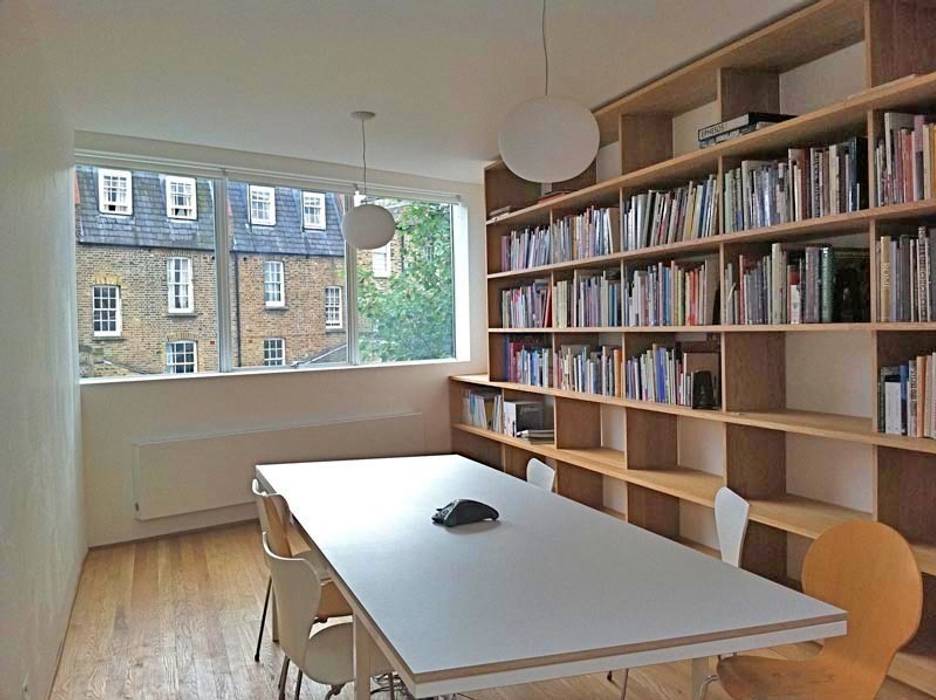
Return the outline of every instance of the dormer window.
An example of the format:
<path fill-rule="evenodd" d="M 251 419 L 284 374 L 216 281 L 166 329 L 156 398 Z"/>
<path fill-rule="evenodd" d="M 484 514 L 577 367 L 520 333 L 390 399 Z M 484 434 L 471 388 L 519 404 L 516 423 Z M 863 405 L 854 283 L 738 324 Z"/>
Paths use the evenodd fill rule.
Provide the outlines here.
<path fill-rule="evenodd" d="M 309 230 L 322 230 L 326 228 L 325 204 L 325 194 L 314 192 L 303 192 L 303 228 Z"/>
<path fill-rule="evenodd" d="M 175 176 L 166 176 L 165 180 L 166 188 L 166 209 L 168 218 L 176 219 L 195 220 L 197 216 L 196 191 L 196 183 L 195 178 Z"/>
<path fill-rule="evenodd" d="M 98 169 L 98 189 L 99 209 L 101 213 L 127 216 L 132 215 L 132 175 L 130 171 L 105 169 Z"/>
<path fill-rule="evenodd" d="M 276 215 L 275 192 L 273 187 L 259 186 L 249 185 L 249 199 L 250 223 L 254 225 L 273 226 L 276 224 Z"/>

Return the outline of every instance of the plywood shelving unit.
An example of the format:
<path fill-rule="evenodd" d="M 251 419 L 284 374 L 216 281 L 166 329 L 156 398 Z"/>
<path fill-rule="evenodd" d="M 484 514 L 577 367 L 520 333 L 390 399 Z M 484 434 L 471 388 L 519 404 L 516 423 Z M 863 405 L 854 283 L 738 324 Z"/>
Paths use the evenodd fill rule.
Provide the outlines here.
<path fill-rule="evenodd" d="M 743 566 L 781 582 L 788 582 L 788 534 L 813 540 L 832 525 L 855 518 L 877 519 L 899 529 L 911 542 L 924 575 L 926 607 L 920 633 L 893 663 L 892 676 L 936 696 L 936 441 L 876 433 L 878 368 L 936 348 L 936 323 L 842 323 L 806 325 L 548 328 L 502 328 L 498 296 L 502 289 L 533 278 L 564 279 L 576 268 L 611 269 L 642 263 L 718 255 L 720 268 L 742 245 L 846 239 L 871 250 L 872 277 L 876 277 L 875 243 L 880 236 L 936 221 L 936 200 L 882 207 L 710 237 L 516 271 L 500 270 L 500 236 L 531 224 L 545 225 L 591 206 L 619 206 L 633 194 L 714 174 L 718 179 L 743 158 L 778 157 L 791 147 L 825 144 L 853 136 L 867 136 L 871 150 L 881 131 L 883 111 L 935 111 L 936 101 L 936 9 L 926 0 L 820 0 L 595 110 L 604 144 L 620 143 L 621 174 L 596 183 L 594 166 L 570 185 L 575 191 L 540 202 L 541 186 L 518 179 L 499 162 L 484 171 L 487 211 L 511 205 L 511 212 L 487 220 L 489 374 L 455 377 L 450 385 L 454 449 L 522 478 L 527 459 L 537 455 L 556 466 L 558 493 L 607 512 L 603 492 L 606 478 L 626 485 L 626 511 L 610 514 L 680 541 L 680 502 L 712 509 L 716 489 L 726 484 L 753 502 Z M 619 344 L 628 358 L 659 340 L 679 338 L 718 340 L 722 357 L 721 408 L 705 410 L 505 382 L 503 347 L 513 335 L 538 337 L 555 348 L 560 341 Z M 796 118 L 711 147 L 673 157 L 673 118 L 714 100 L 722 120 L 750 111 L 780 111 L 779 74 L 864 41 L 866 90 Z M 793 334 L 803 342 L 818 342 L 835 333 L 848 333 L 849 343 L 860 342 L 872 365 L 866 373 L 870 403 L 862 416 L 799 410 L 788 406 L 786 340 Z M 810 436 L 873 450 L 872 509 L 859 510 L 787 492 L 787 435 Z M 531 442 L 462 423 L 461 395 L 478 386 L 502 392 L 506 398 L 545 397 L 554 407 L 556 438 L 552 443 Z M 679 421 L 701 418 L 719 434 L 723 456 L 719 474 L 679 465 Z M 607 444 L 602 426 L 611 420 L 623 437 L 623 445 Z M 873 278 L 869 318 L 878 319 Z M 696 542 L 687 545 L 712 552 Z"/>

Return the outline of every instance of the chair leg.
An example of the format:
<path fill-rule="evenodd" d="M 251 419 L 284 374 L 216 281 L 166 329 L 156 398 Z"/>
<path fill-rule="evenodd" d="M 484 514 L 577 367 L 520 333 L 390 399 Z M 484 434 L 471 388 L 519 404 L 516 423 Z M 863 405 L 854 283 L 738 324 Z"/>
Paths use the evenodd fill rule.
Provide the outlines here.
<path fill-rule="evenodd" d="M 256 649 L 254 658 L 255 662 L 259 662 L 261 643 L 271 594 L 272 578 L 269 576 L 267 586 L 258 635 Z"/>
<path fill-rule="evenodd" d="M 628 686 L 629 674 L 629 669 L 624 669 L 624 676 L 622 684 L 621 700 L 626 700 Z"/>
<path fill-rule="evenodd" d="M 695 700 L 705 700 L 707 694 L 709 684 L 710 685 L 718 680 L 718 676 L 716 674 L 712 674 L 704 679 L 698 688 Z"/>
<path fill-rule="evenodd" d="M 278 686 L 279 694 L 278 693 L 279 700 L 285 700 L 285 687 L 287 679 L 289 664 L 289 658 L 284 655 L 284 657 Z"/>
<path fill-rule="evenodd" d="M 295 700 L 299 700 L 300 696 L 302 682 L 303 678 L 303 674 L 301 670 L 297 669 L 298 673 L 295 690 Z"/>
<path fill-rule="evenodd" d="M 272 591 L 271 596 L 272 633 L 272 642 L 279 644 L 279 630 L 277 610 L 276 597 L 275 591 Z"/>
<path fill-rule="evenodd" d="M 325 695 L 324 700 L 329 700 L 333 697 L 341 693 L 344 686 L 343 684 L 338 686 L 332 686 Z"/>

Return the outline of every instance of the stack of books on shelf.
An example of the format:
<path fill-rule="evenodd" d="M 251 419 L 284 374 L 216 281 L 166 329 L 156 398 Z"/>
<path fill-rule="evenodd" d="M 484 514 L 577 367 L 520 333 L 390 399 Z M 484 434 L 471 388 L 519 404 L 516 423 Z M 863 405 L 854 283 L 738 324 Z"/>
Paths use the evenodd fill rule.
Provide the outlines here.
<path fill-rule="evenodd" d="M 535 400 L 512 401 L 504 400 L 502 405 L 503 417 L 503 431 L 506 435 L 516 437 L 524 437 L 532 439 L 552 439 L 552 414 L 544 402 Z"/>
<path fill-rule="evenodd" d="M 534 280 L 528 284 L 512 288 L 502 289 L 501 294 L 501 315 L 503 327 L 508 328 L 543 328 L 548 326 L 551 313 L 551 291 L 549 278 Z"/>
<path fill-rule="evenodd" d="M 791 249 L 774 242 L 769 253 L 762 256 L 740 254 L 736 263 L 728 262 L 724 274 L 725 306 L 725 324 L 732 325 L 824 323 L 839 322 L 865 322 L 869 316 L 869 253 L 867 249 L 835 248 L 825 245 Z"/>
<path fill-rule="evenodd" d="M 546 387 L 552 386 L 550 379 L 552 375 L 551 349 L 535 340 L 510 340 L 505 343 L 504 358 L 507 381 L 535 386 Z"/>
<path fill-rule="evenodd" d="M 671 348 L 655 344 L 644 352 L 626 361 L 626 399 L 672 404 L 702 409 L 715 408 L 719 403 L 720 356 L 716 346 L 706 342 L 678 344 Z"/>
<path fill-rule="evenodd" d="M 500 390 L 473 389 L 463 392 L 462 401 L 463 420 L 466 424 L 480 428 L 488 429 L 498 432 L 502 432 L 504 428 L 503 423 L 503 412 L 502 408 L 503 400 Z"/>
<path fill-rule="evenodd" d="M 862 137 L 853 137 L 847 141 L 826 147 L 790 148 L 786 160 L 743 160 L 739 167 L 728 170 L 724 175 L 723 200 L 723 232 L 728 233 L 798 221 L 816 217 L 857 211 L 867 207 L 867 140 Z"/>
<path fill-rule="evenodd" d="M 625 208 L 624 219 L 624 250 L 631 250 L 709 237 L 715 234 L 717 211 L 716 175 L 712 175 L 700 182 L 691 182 L 684 186 L 669 190 L 654 190 L 631 196 Z"/>
<path fill-rule="evenodd" d="M 875 145 L 876 205 L 881 206 L 931 199 L 936 193 L 936 172 L 933 167 L 936 156 L 936 123 L 936 117 L 928 115 L 885 112 L 883 122 L 883 134 Z"/>
<path fill-rule="evenodd" d="M 551 260 L 549 227 L 538 226 L 511 231 L 501 237 L 501 270 L 506 271 L 520 270 L 549 264 Z"/>
<path fill-rule="evenodd" d="M 732 139 L 792 118 L 794 116 L 774 113 L 750 112 L 735 118 L 719 122 L 699 129 L 697 133 L 699 148 L 703 148 Z"/>
<path fill-rule="evenodd" d="M 596 348 L 583 344 L 560 345 L 556 355 L 555 367 L 556 377 L 555 387 L 565 390 L 609 396 L 621 396 L 621 366 L 622 352 L 620 347 L 604 345 Z"/>
<path fill-rule="evenodd" d="M 917 437 L 936 438 L 936 352 L 919 356 L 899 365 L 880 368 L 879 381 L 879 405 L 878 430 L 884 433 Z"/>
<path fill-rule="evenodd" d="M 609 255 L 620 251 L 620 210 L 616 207 L 604 208 L 590 207 L 584 212 L 577 215 L 570 215 L 553 222 L 551 232 L 552 263 L 557 263 L 599 256 Z"/>
<path fill-rule="evenodd" d="M 718 303 L 718 258 L 707 258 L 702 261 L 678 263 L 674 261 L 667 264 L 662 262 L 642 270 L 634 270 L 624 290 L 624 325 L 631 326 L 708 325 L 717 322 L 716 310 Z"/>
<path fill-rule="evenodd" d="M 917 237 L 907 235 L 896 237 L 882 236 L 877 243 L 879 285 L 879 320 L 883 322 L 927 322 L 936 320 L 936 282 L 931 257 L 936 248 L 936 228 L 927 231 L 926 227 L 919 227 Z"/>
<path fill-rule="evenodd" d="M 557 328 L 607 326 L 620 326 L 622 317 L 621 308 L 621 282 L 619 269 L 601 270 L 583 270 L 574 271 L 572 280 L 560 280 L 555 283 L 553 326 Z"/>

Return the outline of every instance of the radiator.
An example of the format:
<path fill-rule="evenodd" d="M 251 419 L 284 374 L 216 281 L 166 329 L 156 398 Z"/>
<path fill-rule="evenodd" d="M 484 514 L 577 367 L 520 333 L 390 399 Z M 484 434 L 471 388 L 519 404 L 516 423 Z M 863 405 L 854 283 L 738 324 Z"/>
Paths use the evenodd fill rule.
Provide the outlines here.
<path fill-rule="evenodd" d="M 278 428 L 252 429 L 227 433 L 166 438 L 136 443 L 133 470 L 133 497 L 137 519 L 146 520 L 243 504 L 251 502 L 250 482 L 257 464 L 332 459 L 344 459 L 421 454 L 425 448 L 424 421 L 420 412 L 360 417 Z"/>

